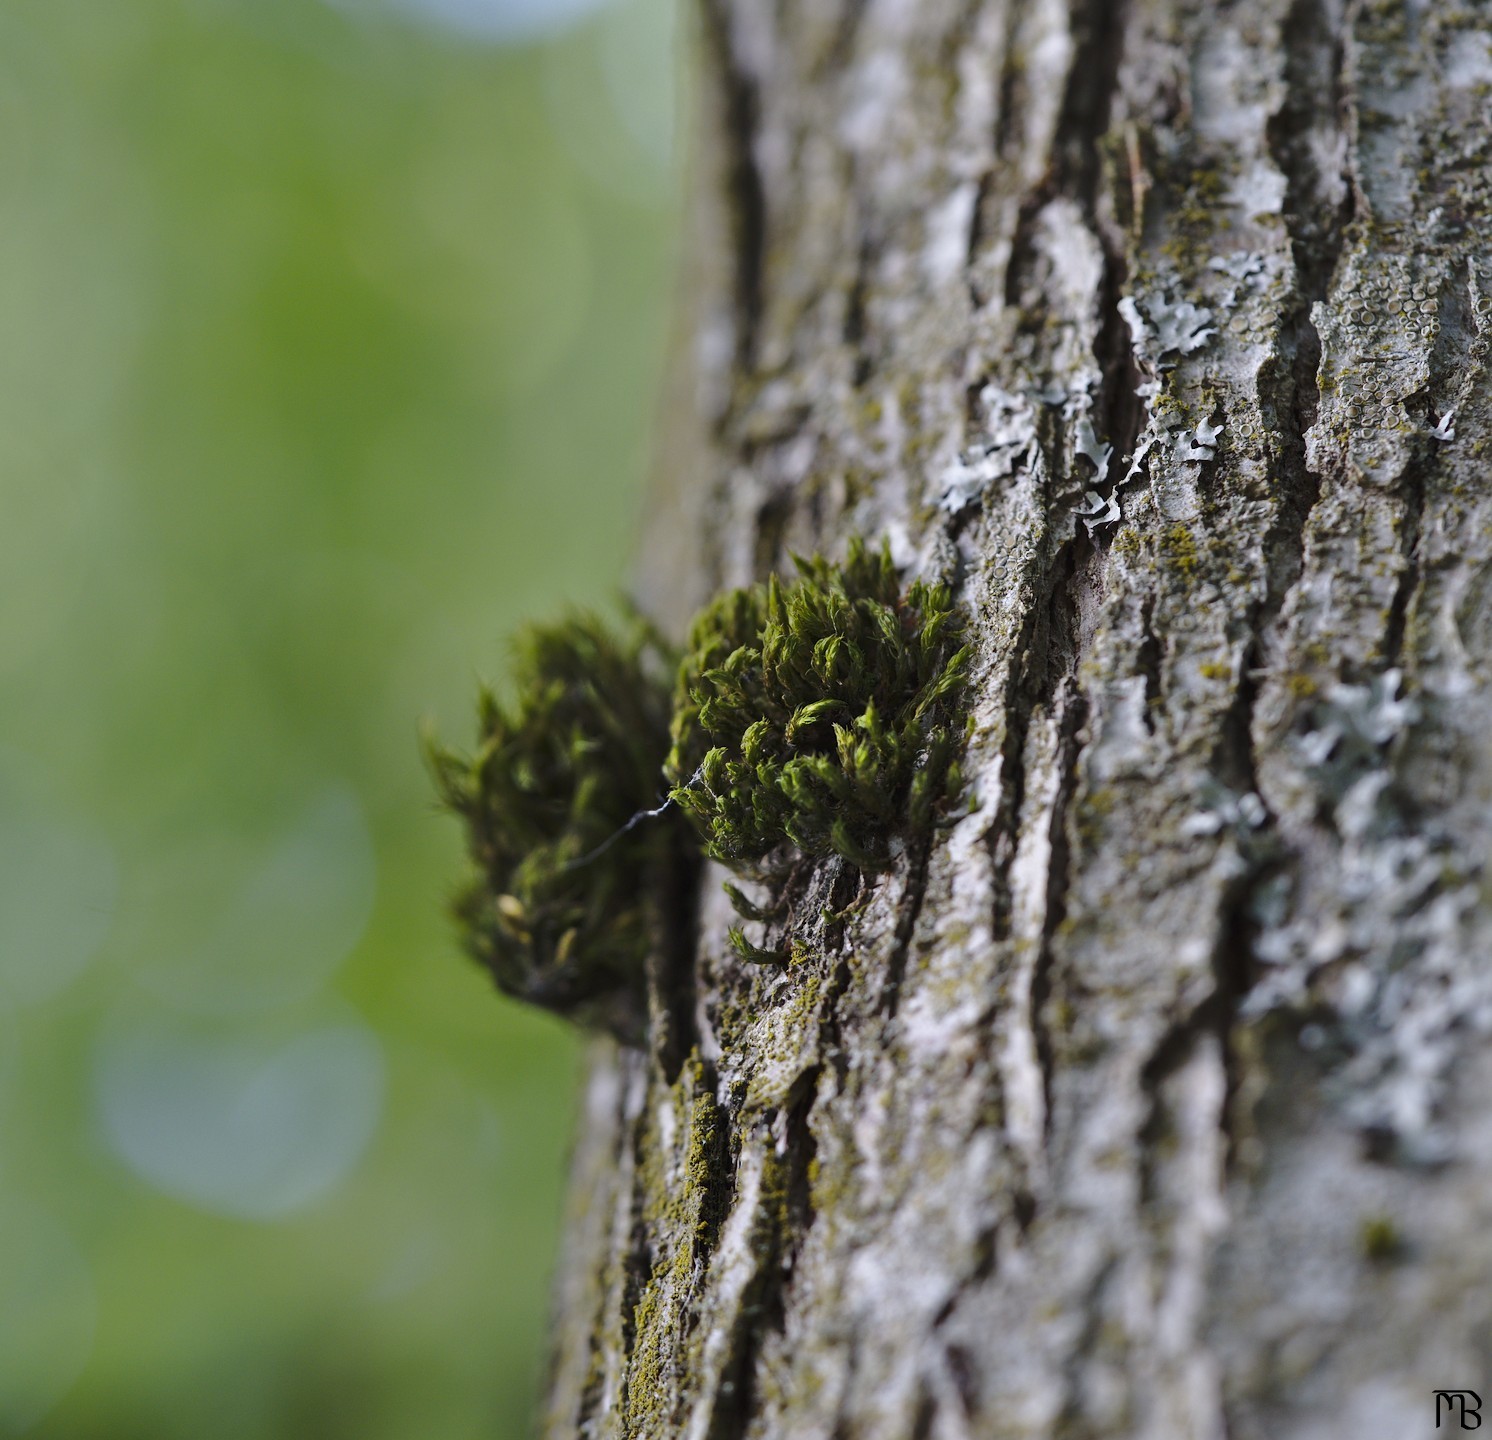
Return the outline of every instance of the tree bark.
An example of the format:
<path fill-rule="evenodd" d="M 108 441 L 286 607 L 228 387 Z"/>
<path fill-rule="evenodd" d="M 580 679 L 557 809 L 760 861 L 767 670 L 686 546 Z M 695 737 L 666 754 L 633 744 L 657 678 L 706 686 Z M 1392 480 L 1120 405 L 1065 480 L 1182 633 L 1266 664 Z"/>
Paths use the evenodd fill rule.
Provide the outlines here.
<path fill-rule="evenodd" d="M 1492 327 L 1492 6 L 1391 0 L 704 0 L 707 134 L 698 160 L 693 339 L 673 395 L 669 471 L 641 589 L 669 615 L 855 533 L 888 537 L 906 572 L 954 576 L 978 641 L 967 774 L 978 805 L 860 889 L 842 864 L 821 865 L 785 970 L 746 966 L 730 951 L 720 873 L 706 875 L 686 964 L 659 967 L 654 1054 L 597 1046 L 577 1146 L 545 1424 L 551 1437 L 856 1437 L 1408 1437 L 1432 1430 L 1433 1389 L 1492 1382 L 1492 971 L 1483 862 L 1492 825 L 1492 502 L 1487 344 Z"/>

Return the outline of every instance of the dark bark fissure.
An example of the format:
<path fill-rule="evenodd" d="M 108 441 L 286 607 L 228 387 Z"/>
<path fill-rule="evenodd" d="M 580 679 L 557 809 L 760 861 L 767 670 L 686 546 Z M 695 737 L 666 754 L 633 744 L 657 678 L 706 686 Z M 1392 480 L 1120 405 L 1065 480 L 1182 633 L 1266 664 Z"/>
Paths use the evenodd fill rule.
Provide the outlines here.
<path fill-rule="evenodd" d="M 1087 706 L 1080 676 L 1083 654 L 1103 594 L 1103 552 L 1079 525 L 1040 571 L 1037 594 L 1027 613 L 1004 698 L 1005 732 L 1001 770 L 1001 805 L 986 839 L 995 872 L 990 926 L 997 941 L 1009 938 L 1012 901 L 1009 873 L 1026 820 L 1025 756 L 1034 714 L 1054 715 L 1057 725 L 1057 793 L 1049 819 L 1051 849 L 1042 933 L 1031 982 L 1029 1024 L 1041 1072 L 1047 1130 L 1051 1129 L 1054 1049 L 1045 1014 L 1052 996 L 1055 936 L 1065 917 L 1070 855 L 1066 818 L 1077 787 Z M 1109 130 L 1128 23 L 1129 1 L 1083 0 L 1073 14 L 1074 47 L 1050 167 L 1039 185 L 1021 198 L 1006 274 L 1005 305 L 1030 314 L 1038 327 L 1045 298 L 1026 296 L 1036 263 L 1035 223 L 1044 206 L 1060 196 L 1075 201 L 1102 249 L 1103 263 L 1095 355 L 1102 379 L 1095 414 L 1116 455 L 1128 456 L 1138 434 L 1141 412 L 1135 392 L 1138 373 L 1127 327 L 1118 308 L 1127 269 L 1123 251 L 1100 215 L 1101 138 Z M 1013 42 L 1002 74 L 994 149 L 997 156 L 1020 144 L 1022 102 Z M 1024 1191 L 1026 1230 L 1038 1207 L 1036 1196 Z M 1020 7 L 1012 7 L 1012 43 L 1019 29 Z"/>
<path fill-rule="evenodd" d="M 1105 257 L 1099 297 L 1099 328 L 1094 354 L 1102 372 L 1102 393 L 1096 413 L 1117 458 L 1130 456 L 1140 429 L 1142 411 L 1136 391 L 1140 376 L 1127 325 L 1119 310 L 1128 270 L 1122 236 L 1116 235 L 1099 211 L 1105 136 L 1110 132 L 1124 54 L 1131 0 L 1086 0 L 1073 25 L 1079 39 L 1059 124 L 1056 189 L 1078 201 L 1088 226 L 1099 240 Z"/>
<path fill-rule="evenodd" d="M 736 1164 L 739 1139 L 734 1128 L 729 1108 L 718 1103 L 719 1079 L 714 1066 L 701 1061 L 699 1080 L 695 1092 L 695 1105 L 707 1107 L 711 1119 L 708 1133 L 702 1144 L 700 1156 L 705 1172 L 705 1180 L 699 1199 L 699 1218 L 694 1239 L 694 1258 L 706 1268 L 718 1242 L 721 1229 L 734 1204 L 736 1187 Z"/>
<path fill-rule="evenodd" d="M 924 1381 L 918 1400 L 911 1428 L 911 1440 L 929 1440 L 932 1434 L 938 1411 L 937 1399 L 930 1386 Z"/>
<path fill-rule="evenodd" d="M 784 558 L 785 542 L 788 528 L 794 517 L 792 498 L 786 491 L 768 495 L 757 508 L 754 545 L 754 560 L 758 574 L 770 574 L 777 570 Z"/>
<path fill-rule="evenodd" d="M 1226 888 L 1218 904 L 1217 935 L 1209 957 L 1213 986 L 1204 1000 L 1175 1020 L 1152 1048 L 1139 1076 L 1147 1102 L 1147 1116 L 1139 1132 L 1141 1193 L 1147 1201 L 1155 1200 L 1153 1155 L 1163 1146 L 1171 1118 L 1164 1085 L 1193 1058 L 1199 1040 L 1208 1035 L 1215 1037 L 1223 1065 L 1225 1088 L 1219 1115 L 1227 1167 L 1236 1163 L 1236 1106 L 1245 1078 L 1238 1051 L 1237 1028 L 1239 1007 L 1254 979 L 1253 939 L 1257 929 L 1253 914 L 1258 887 L 1280 871 L 1278 861 L 1254 859 Z M 1267 854 L 1267 842 L 1247 842 L 1250 854 Z"/>
<path fill-rule="evenodd" d="M 858 248 L 855 272 L 849 291 L 842 334 L 844 344 L 852 357 L 852 383 L 856 389 L 862 388 L 874 372 L 874 361 L 867 348 L 866 321 L 865 307 L 870 275 L 874 264 L 874 250 L 870 237 L 864 236 Z"/>
<path fill-rule="evenodd" d="M 816 78 L 821 78 L 841 73 L 853 53 L 856 36 L 860 28 L 869 0 L 841 0 L 840 12 L 831 43 L 824 52 Z"/>
<path fill-rule="evenodd" d="M 1096 1348 L 1104 1321 L 1103 1298 L 1115 1276 L 1117 1261 L 1108 1258 L 1099 1268 L 1079 1299 L 1075 1307 L 1083 1322 L 1063 1366 L 1061 1381 L 1062 1403 L 1049 1431 L 1053 1440 L 1097 1440 L 1097 1429 L 1083 1415 L 1081 1407 L 1082 1381 L 1080 1370 L 1083 1357 L 1092 1354 Z"/>
<path fill-rule="evenodd" d="M 1055 176 L 1050 174 L 1037 187 L 1022 196 L 1012 237 L 1010 258 L 1006 269 L 1003 299 L 1006 308 L 1025 314 L 1027 327 L 1034 331 L 1040 325 L 1040 313 L 1037 307 L 1027 305 L 1026 289 L 1033 279 L 1034 263 L 1037 257 L 1035 223 L 1045 205 L 1058 193 Z"/>
<path fill-rule="evenodd" d="M 1001 768 L 1001 803 L 984 841 L 992 861 L 991 932 L 995 941 L 1009 941 L 1013 903 L 1009 871 L 1030 818 L 1026 811 L 1026 751 L 1034 715 L 1049 715 L 1056 723 L 1057 792 L 1047 821 L 1051 856 L 1047 873 L 1042 931 L 1032 974 L 1029 1010 L 1025 1018 L 1033 1038 L 1041 1077 L 1046 1128 L 1050 1132 L 1055 1054 L 1046 1014 L 1052 995 L 1056 936 L 1065 917 L 1070 857 L 1067 819 L 1077 787 L 1087 705 L 1077 674 L 1082 652 L 1081 596 L 1096 592 L 1097 556 L 1090 545 L 1082 548 L 1087 571 L 1086 584 L 1077 583 L 1077 542 L 1064 546 L 1061 562 L 1053 568 L 1045 607 L 1031 607 L 1018 649 L 1030 667 L 1012 674 L 1005 698 L 1006 727 Z M 1023 1190 L 1014 1201 L 1021 1229 L 1027 1229 L 1040 1203 L 1033 1193 Z M 991 1009 L 985 1024 L 992 1024 L 997 1013 Z M 994 1245 L 991 1237 L 990 1260 L 993 1264 Z"/>
<path fill-rule="evenodd" d="M 912 943 L 926 895 L 931 844 L 931 837 L 918 837 L 910 847 L 907 861 L 908 877 L 905 893 L 900 906 L 893 944 L 888 958 L 880 1003 L 882 1013 L 889 1018 L 895 1015 Z"/>
<path fill-rule="evenodd" d="M 1275 434 L 1282 436 L 1278 514 L 1265 545 L 1270 560 L 1266 598 L 1251 624 L 1257 646 L 1281 612 L 1302 570 L 1305 538 L 1310 517 L 1320 497 L 1322 480 L 1306 460 L 1305 436 L 1316 420 L 1320 399 L 1318 379 L 1322 343 L 1311 314 L 1313 305 L 1326 300 L 1355 211 L 1359 190 L 1348 159 L 1343 201 L 1333 210 L 1318 199 L 1331 178 L 1322 174 L 1312 140 L 1324 119 L 1340 131 L 1346 124 L 1345 80 L 1346 38 L 1335 30 L 1327 0 L 1294 0 L 1283 27 L 1286 97 L 1265 130 L 1271 154 L 1286 180 L 1284 216 L 1295 269 L 1294 300 L 1283 319 L 1279 349 L 1285 365 L 1276 370 L 1264 396 Z"/>
<path fill-rule="evenodd" d="M 629 1197 L 631 1209 L 629 1240 L 621 1260 L 622 1278 L 620 1297 L 620 1338 L 624 1353 L 631 1355 L 635 1341 L 637 1311 L 653 1269 L 653 1252 L 645 1210 L 644 1188 L 635 1179 L 638 1159 L 645 1154 L 646 1115 L 633 1122 L 626 1140 L 632 1163 L 634 1178 Z M 625 1370 L 621 1376 L 618 1408 L 623 1414 L 627 1411 L 629 1378 Z"/>
<path fill-rule="evenodd" d="M 1076 198 L 1093 224 L 1102 164 L 1100 141 L 1110 128 L 1111 111 L 1118 92 L 1118 79 L 1123 58 L 1132 0 L 1082 0 L 1073 7 L 1071 28 L 1076 44 L 1059 122 L 1055 165 L 1059 190 Z"/>
<path fill-rule="evenodd" d="M 733 227 L 734 299 L 736 314 L 736 364 L 743 373 L 750 373 L 754 367 L 763 294 L 767 215 L 765 191 L 755 152 L 760 114 L 760 97 L 757 81 L 740 65 L 730 33 L 730 11 L 726 0 L 702 0 L 704 27 L 718 76 L 727 159 L 726 187 Z"/>
<path fill-rule="evenodd" d="M 1083 729 L 1087 716 L 1087 703 L 1075 678 L 1069 677 L 1059 690 L 1058 788 L 1050 818 L 1050 855 L 1042 936 L 1032 979 L 1029 1019 L 1041 1072 L 1046 1133 L 1050 1139 L 1053 1113 L 1053 1093 L 1056 1058 L 1047 1012 L 1053 989 L 1053 974 L 1056 963 L 1056 938 L 1066 917 L 1071 860 L 1068 814 L 1077 789 Z M 1035 1196 L 1017 1194 L 1015 1208 L 1022 1230 L 1029 1227 L 1035 1207 Z"/>
<path fill-rule="evenodd" d="M 1422 434 L 1412 452 L 1402 480 L 1402 509 L 1399 525 L 1401 569 L 1390 606 L 1382 648 L 1386 666 L 1396 666 L 1403 654 L 1406 618 L 1424 579 L 1418 551 L 1426 502 L 1443 454 L 1441 443 L 1428 434 Z M 1434 413 L 1438 402 L 1443 412 L 1451 410 L 1468 357 L 1467 339 L 1474 331 L 1462 269 L 1458 264 L 1437 294 L 1441 329 L 1430 354 L 1428 383 L 1423 396 L 1415 397 L 1423 406 L 1422 424 L 1427 432 L 1442 417 Z"/>
<path fill-rule="evenodd" d="M 1023 6 L 1012 4 L 1006 10 L 1007 21 L 1001 47 L 1003 61 L 998 82 L 996 116 L 992 150 L 996 161 L 1013 162 L 1019 157 L 1024 140 L 1025 93 L 1026 71 L 1022 59 L 1019 41 L 1020 26 L 1024 13 Z"/>
<path fill-rule="evenodd" d="M 1321 0 L 1295 0 L 1284 23 L 1286 99 L 1265 130 L 1273 158 L 1286 179 L 1285 218 L 1295 270 L 1295 292 L 1281 325 L 1279 347 L 1282 362 L 1261 373 L 1261 408 L 1280 438 L 1276 512 L 1265 538 L 1266 592 L 1248 616 L 1249 638 L 1241 656 L 1233 702 L 1221 728 L 1214 767 L 1220 781 L 1236 793 L 1258 795 L 1255 712 L 1259 689 L 1259 666 L 1267 663 L 1269 638 L 1303 569 L 1306 530 L 1321 493 L 1322 477 L 1309 466 L 1304 438 L 1318 416 L 1321 340 L 1312 317 L 1312 306 L 1326 300 L 1351 220 L 1356 185 L 1348 182 L 1342 205 L 1334 211 L 1318 202 L 1328 178 L 1321 174 L 1310 140 L 1321 119 L 1342 123 L 1345 38 L 1334 31 L 1328 5 Z M 1227 1085 L 1223 1115 L 1230 1164 L 1234 1158 L 1233 1103 L 1242 1081 L 1235 1034 L 1239 1006 L 1255 980 L 1254 919 L 1261 889 L 1279 873 L 1281 861 L 1275 818 L 1266 807 L 1260 832 L 1242 841 L 1247 869 L 1226 892 L 1219 909 L 1219 939 L 1212 956 L 1214 992 L 1195 1019 L 1195 1029 L 1214 1031 L 1222 1048 Z M 1160 1075 L 1179 1057 L 1157 1053 Z"/>
<path fill-rule="evenodd" d="M 1278 860 L 1257 861 L 1228 888 L 1220 907 L 1219 934 L 1211 955 L 1215 999 L 1200 1023 L 1211 1026 L 1217 1037 L 1224 1068 L 1225 1090 L 1219 1118 L 1226 1147 L 1224 1163 L 1230 1175 L 1238 1164 L 1238 1110 L 1246 1079 L 1246 1064 L 1240 1053 L 1237 1027 L 1240 1008 L 1256 976 L 1254 944 L 1258 929 L 1255 912 L 1259 887 L 1281 872 Z"/>
<path fill-rule="evenodd" d="M 993 297 L 986 291 L 972 265 L 979 253 L 987 231 L 986 213 L 996 193 L 999 172 L 1012 172 L 1021 147 L 1024 130 L 1024 69 L 1018 62 L 1018 37 L 1023 7 L 1011 4 L 1007 9 L 1001 49 L 1003 61 L 997 84 L 995 120 L 992 138 L 991 161 L 979 175 L 969 236 L 967 288 L 972 308 L 976 313 L 987 307 Z M 1012 261 L 1017 250 L 1013 242 Z"/>
<path fill-rule="evenodd" d="M 1266 129 L 1273 158 L 1286 178 L 1285 218 L 1295 267 L 1295 292 L 1279 328 L 1279 363 L 1260 374 L 1260 408 L 1276 417 L 1271 431 L 1281 437 L 1275 514 L 1265 538 L 1266 593 L 1247 615 L 1248 639 L 1240 658 L 1232 703 L 1220 728 L 1212 767 L 1220 782 L 1236 793 L 1257 795 L 1255 708 L 1259 689 L 1257 669 L 1268 636 L 1302 571 L 1306 531 L 1323 483 L 1307 462 L 1305 435 L 1316 420 L 1321 342 L 1311 315 L 1313 305 L 1326 299 L 1350 218 L 1354 187 L 1349 185 L 1343 207 L 1334 214 L 1317 201 L 1324 185 L 1310 139 L 1323 115 L 1336 124 L 1340 114 L 1344 47 L 1321 0 L 1297 0 L 1286 18 L 1286 98 Z M 1226 1091 L 1220 1115 L 1229 1167 L 1235 1162 L 1234 1105 L 1244 1079 L 1236 1039 L 1239 1007 L 1255 979 L 1254 917 L 1261 888 L 1280 872 L 1281 861 L 1274 817 L 1266 808 L 1260 831 L 1230 841 L 1240 849 L 1244 870 L 1229 883 L 1217 906 L 1217 938 L 1211 951 L 1212 990 L 1198 1006 L 1176 1020 L 1153 1048 L 1140 1076 L 1150 1113 L 1141 1135 L 1141 1156 L 1153 1153 L 1169 1120 L 1163 1086 L 1192 1056 L 1200 1036 L 1215 1035 L 1223 1063 Z M 1152 1173 L 1149 1163 L 1141 1166 L 1142 1183 L 1148 1191 Z"/>
<path fill-rule="evenodd" d="M 769 1336 L 782 1329 L 785 1313 L 783 1296 L 792 1276 L 794 1261 L 812 1226 L 814 1215 L 808 1176 L 817 1150 L 808 1121 L 817 1097 L 821 1067 L 814 1066 L 801 1077 L 782 1114 L 784 1122 L 780 1153 L 769 1156 L 752 1244 L 756 1267 L 732 1326 L 727 1360 L 708 1431 L 708 1440 L 742 1440 L 756 1412 L 757 1356 Z M 760 1122 L 770 1131 L 778 1115 L 770 1111 Z"/>
<path fill-rule="evenodd" d="M 1434 467 L 1433 442 L 1422 441 L 1416 448 L 1419 452 L 1406 469 L 1402 484 L 1402 507 L 1398 524 L 1401 568 L 1390 605 L 1381 646 L 1384 663 L 1389 667 L 1396 665 L 1402 653 L 1406 618 L 1412 598 L 1421 584 L 1422 572 L 1417 553 L 1427 490 Z"/>
<path fill-rule="evenodd" d="M 688 1055 L 697 1048 L 699 1038 L 695 1024 L 698 941 L 699 883 L 697 865 L 678 865 L 669 871 L 664 883 L 664 903 L 658 929 L 658 938 L 649 956 L 647 981 L 649 990 L 650 1044 L 657 1063 L 668 1084 L 674 1084 Z"/>
<path fill-rule="evenodd" d="M 1013 900 L 1009 871 L 1017 851 L 1024 801 L 1025 753 L 1032 710 L 1039 699 L 1039 692 L 1032 692 L 1020 662 L 1011 667 L 1002 698 L 1005 726 L 1000 773 L 1000 804 L 986 837 L 995 881 L 992 891 L 991 927 L 994 939 L 1002 941 L 1010 938 Z M 1016 647 L 1018 656 L 1030 656 L 1037 645 L 1038 612 L 1034 605 L 1027 613 Z"/>

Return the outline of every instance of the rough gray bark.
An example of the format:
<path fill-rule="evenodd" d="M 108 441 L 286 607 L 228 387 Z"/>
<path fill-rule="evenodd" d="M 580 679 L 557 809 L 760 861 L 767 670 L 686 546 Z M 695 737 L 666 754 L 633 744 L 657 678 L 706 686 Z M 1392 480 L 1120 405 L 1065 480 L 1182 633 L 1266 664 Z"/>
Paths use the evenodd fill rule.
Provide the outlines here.
<path fill-rule="evenodd" d="M 803 958 L 783 972 L 745 966 L 730 953 L 718 873 L 702 891 L 690 985 L 654 997 L 673 1040 L 651 1055 L 600 1049 L 592 1064 L 559 1287 L 547 1433 L 603 1437 L 1408 1437 L 1432 1430 L 1432 1388 L 1492 1382 L 1492 987 L 1483 863 L 1491 819 L 1492 539 L 1487 348 L 1492 322 L 1492 6 L 1386 0 L 705 0 L 715 132 L 699 171 L 698 304 L 688 421 L 677 421 L 652 566 L 692 602 L 853 533 L 889 537 L 909 571 L 954 573 L 977 626 L 976 724 L 968 764 L 979 807 L 875 881 L 843 924 L 800 907 Z M 846 903 L 846 873 L 827 863 L 813 882 L 827 908 Z"/>

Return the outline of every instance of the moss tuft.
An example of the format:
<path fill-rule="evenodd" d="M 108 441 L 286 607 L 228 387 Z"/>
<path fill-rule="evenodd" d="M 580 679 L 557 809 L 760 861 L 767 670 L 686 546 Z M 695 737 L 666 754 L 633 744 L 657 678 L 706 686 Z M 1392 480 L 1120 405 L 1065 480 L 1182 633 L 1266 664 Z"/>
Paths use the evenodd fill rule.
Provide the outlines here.
<path fill-rule="evenodd" d="M 1358 1245 L 1366 1258 L 1378 1264 L 1389 1263 L 1402 1257 L 1405 1248 L 1403 1236 L 1392 1218 L 1382 1214 L 1365 1217 L 1359 1227 Z"/>
<path fill-rule="evenodd" d="M 662 766 L 669 745 L 668 671 L 673 659 L 654 633 L 636 620 L 617 633 L 590 616 L 525 629 L 515 639 L 512 703 L 505 705 L 488 689 L 479 696 L 479 735 L 475 754 L 462 756 L 428 739 L 425 749 L 442 801 L 464 821 L 474 873 L 454 903 L 466 947 L 508 994 L 577 1018 L 603 1024 L 626 1040 L 640 1037 L 646 1018 L 644 966 L 651 939 L 650 904 L 668 870 L 680 862 L 681 828 L 673 816 L 625 829 L 634 816 L 657 805 Z"/>
<path fill-rule="evenodd" d="M 951 780 L 960 730 L 952 714 L 969 659 L 962 620 L 945 585 L 916 582 L 903 593 L 887 547 L 875 552 L 854 541 L 843 566 L 824 559 L 797 560 L 799 579 L 729 592 L 696 620 L 679 676 L 667 770 L 674 800 L 701 833 L 708 855 L 747 872 L 787 845 L 812 858 L 836 854 L 866 870 L 886 867 L 892 835 L 925 827 Z"/>
<path fill-rule="evenodd" d="M 748 939 L 740 926 L 731 926 L 728 930 L 728 940 L 734 952 L 746 963 L 779 967 L 786 965 L 791 957 L 789 952 L 781 949 L 757 946 Z"/>

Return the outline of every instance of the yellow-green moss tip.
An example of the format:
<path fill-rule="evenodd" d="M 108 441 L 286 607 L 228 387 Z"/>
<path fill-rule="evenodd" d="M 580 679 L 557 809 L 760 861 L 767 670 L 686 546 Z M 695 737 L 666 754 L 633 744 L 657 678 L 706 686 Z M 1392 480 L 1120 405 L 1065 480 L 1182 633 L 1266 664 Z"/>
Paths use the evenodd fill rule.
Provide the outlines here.
<path fill-rule="evenodd" d="M 1372 1215 L 1362 1220 L 1359 1230 L 1359 1247 L 1366 1258 L 1378 1264 L 1388 1263 L 1400 1258 L 1404 1250 L 1404 1240 L 1396 1224 L 1390 1217 L 1383 1215 Z"/>
<path fill-rule="evenodd" d="M 893 834 L 925 828 L 944 789 L 962 732 L 952 716 L 968 665 L 963 618 L 945 585 L 916 582 L 903 593 L 888 549 L 873 551 L 854 541 L 842 566 L 820 557 L 797 561 L 798 580 L 732 591 L 707 608 L 695 623 L 679 674 L 667 770 L 673 798 L 699 831 L 708 855 L 748 872 L 781 847 L 814 857 L 836 854 L 867 870 L 886 866 Z"/>

